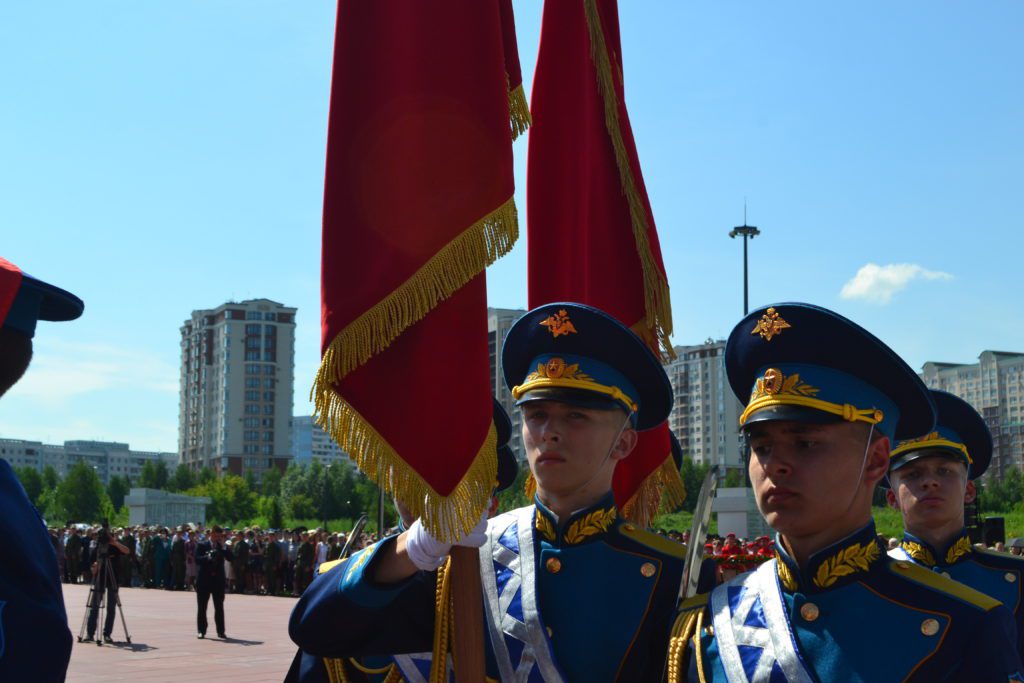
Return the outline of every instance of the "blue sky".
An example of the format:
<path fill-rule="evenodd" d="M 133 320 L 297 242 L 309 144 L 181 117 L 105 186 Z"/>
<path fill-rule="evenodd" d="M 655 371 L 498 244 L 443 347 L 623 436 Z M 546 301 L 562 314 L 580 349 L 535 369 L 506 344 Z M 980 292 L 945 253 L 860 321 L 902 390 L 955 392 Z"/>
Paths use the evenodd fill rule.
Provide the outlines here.
<path fill-rule="evenodd" d="M 764 233 L 750 244 L 751 304 L 802 299 L 837 309 L 885 339 L 915 368 L 927 360 L 972 362 L 983 349 L 1024 351 L 1024 317 L 1018 274 L 1024 249 L 1021 213 L 1024 137 L 1023 4 L 1014 0 L 979 3 L 906 1 L 898 3 L 622 2 L 620 8 L 627 101 L 671 283 L 677 345 L 726 336 L 742 312 L 741 244 L 726 235 L 744 216 Z M 179 327 L 194 309 L 261 295 L 298 308 L 295 414 L 309 414 L 308 388 L 319 360 L 319 240 L 334 2 L 198 1 L 4 3 L 0 14 L 0 254 L 32 273 L 81 295 L 86 316 L 70 324 L 40 324 L 33 368 L 0 403 L 0 437 L 59 441 L 76 438 L 127 441 L 133 448 L 176 451 Z M 488 273 L 490 303 L 504 308 L 525 306 L 526 238 Z M 529 91 L 540 29 L 540 1 L 515 1 L 521 62 Z M 516 143 L 517 201 L 525 218 L 525 139 Z"/>

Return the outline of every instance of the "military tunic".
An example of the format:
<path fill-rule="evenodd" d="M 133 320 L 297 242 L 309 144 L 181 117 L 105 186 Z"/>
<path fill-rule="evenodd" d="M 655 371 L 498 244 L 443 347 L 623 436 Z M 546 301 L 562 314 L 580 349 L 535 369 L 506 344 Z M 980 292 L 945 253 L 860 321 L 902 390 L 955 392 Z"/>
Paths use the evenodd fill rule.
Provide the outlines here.
<path fill-rule="evenodd" d="M 683 566 L 683 547 L 621 520 L 610 493 L 594 505 L 574 513 L 562 523 L 537 499 L 534 505 L 497 516 L 488 522 L 488 543 L 480 549 L 485 618 L 489 634 L 486 657 L 488 676 L 496 680 L 548 681 L 643 681 L 660 679 Z M 436 572 L 419 572 L 399 585 L 377 586 L 370 579 L 376 555 L 393 537 L 363 550 L 316 579 L 296 605 L 289 626 L 290 635 L 305 653 L 331 658 L 423 652 L 432 650 Z"/>
<path fill-rule="evenodd" d="M 977 549 L 972 545 L 965 529 L 939 551 L 924 541 L 906 531 L 899 547 L 888 553 L 896 559 L 909 560 L 999 600 L 1013 613 L 1016 626 L 1016 641 L 1018 652 L 1024 660 L 1024 586 L 1024 558 L 1009 554 Z"/>
<path fill-rule="evenodd" d="M 1013 632 L 1012 616 L 998 601 L 913 564 L 887 557 L 876 537 L 873 522 L 852 535 L 811 556 L 803 572 L 777 541 L 777 558 L 766 564 L 785 604 L 774 623 L 772 603 L 751 592 L 750 572 L 683 604 L 672 638 L 677 656 L 670 664 L 677 680 L 685 677 L 692 681 L 758 680 L 853 681 L 994 681 L 1021 680 L 1021 664 L 1008 633 Z M 739 655 L 731 658 L 733 676 L 726 675 L 731 652 Z"/>

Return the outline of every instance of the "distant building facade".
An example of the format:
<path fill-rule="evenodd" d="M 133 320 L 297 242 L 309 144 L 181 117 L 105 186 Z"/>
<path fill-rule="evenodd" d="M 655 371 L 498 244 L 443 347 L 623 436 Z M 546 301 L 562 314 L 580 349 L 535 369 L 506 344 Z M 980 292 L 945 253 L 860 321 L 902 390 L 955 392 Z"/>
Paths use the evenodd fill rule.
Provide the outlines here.
<path fill-rule="evenodd" d="M 206 523 L 206 508 L 213 501 L 208 497 L 199 497 L 147 488 L 131 488 L 124 501 L 129 510 L 129 526 L 145 525 L 150 526 L 155 525 L 173 527 L 187 523 Z"/>
<path fill-rule="evenodd" d="M 513 398 L 504 381 L 501 360 L 501 351 L 505 338 L 513 324 L 528 311 L 524 309 L 505 309 L 488 307 L 488 337 L 490 361 L 490 376 L 493 395 L 506 411 L 512 422 L 512 431 L 510 446 L 520 463 L 526 461 L 525 449 L 522 440 L 522 421 L 520 411 L 516 406 Z"/>
<path fill-rule="evenodd" d="M 1024 353 L 1011 353 L 986 350 L 980 354 L 978 363 L 968 364 L 929 362 L 924 364 L 920 376 L 928 387 L 953 393 L 970 403 L 984 418 L 993 436 L 994 450 L 988 476 L 1001 479 L 1010 468 L 1024 469 Z"/>
<path fill-rule="evenodd" d="M 125 443 L 79 440 L 65 441 L 63 445 L 47 444 L 37 441 L 9 439 L 0 439 L 0 457 L 6 460 L 14 467 L 31 467 L 40 472 L 51 465 L 60 477 L 64 478 L 69 470 L 80 461 L 85 461 L 92 467 L 105 486 L 113 475 L 126 477 L 132 482 L 138 482 L 146 462 L 163 462 L 172 474 L 178 462 L 178 453 L 134 451 Z"/>
<path fill-rule="evenodd" d="M 195 310 L 181 328 L 181 360 L 179 414 L 179 460 L 196 472 L 206 466 L 220 473 L 243 475 L 251 471 L 258 481 L 266 470 L 275 468 L 283 472 L 291 458 L 292 442 L 292 403 L 294 380 L 295 309 L 267 299 L 254 299 L 236 303 L 230 302 L 209 310 Z"/>
<path fill-rule="evenodd" d="M 717 464 L 732 468 L 744 466 L 738 420 L 743 408 L 732 392 L 726 376 L 724 357 L 725 341 L 708 339 L 704 344 L 674 347 L 677 358 L 664 365 L 674 392 L 674 406 L 669 418 L 669 425 L 679 440 L 684 456 L 692 458 L 696 464 Z"/>
<path fill-rule="evenodd" d="M 313 416 L 294 416 L 292 420 L 292 458 L 295 463 L 308 465 L 314 462 L 319 462 L 324 465 L 331 465 L 339 463 L 348 464 L 352 462 L 347 455 L 338 445 L 316 422 Z"/>

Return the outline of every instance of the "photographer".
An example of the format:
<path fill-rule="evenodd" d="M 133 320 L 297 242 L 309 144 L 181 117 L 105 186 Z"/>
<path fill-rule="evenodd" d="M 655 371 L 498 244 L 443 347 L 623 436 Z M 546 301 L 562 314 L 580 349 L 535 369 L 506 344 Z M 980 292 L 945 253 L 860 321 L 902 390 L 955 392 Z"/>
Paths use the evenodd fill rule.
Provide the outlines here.
<path fill-rule="evenodd" d="M 226 639 L 224 614 L 225 574 L 225 560 L 232 561 L 234 556 L 230 548 L 224 545 L 224 535 L 221 527 L 213 525 L 208 538 L 201 541 L 196 545 L 195 556 L 198 567 L 196 589 L 198 610 L 197 617 L 197 637 L 201 639 L 205 637 L 208 624 L 206 615 L 209 598 L 213 596 L 215 614 L 214 618 L 218 637 Z"/>
<path fill-rule="evenodd" d="M 129 549 L 110 534 L 108 521 L 104 519 L 97 535 L 95 551 L 91 561 L 94 589 L 90 606 L 86 638 L 81 642 L 93 642 L 97 626 L 98 614 L 104 590 L 106 593 L 106 613 L 103 632 L 103 642 L 112 643 L 112 632 L 116 614 L 116 605 L 118 590 L 118 584 L 115 567 L 119 558 L 130 553 Z"/>

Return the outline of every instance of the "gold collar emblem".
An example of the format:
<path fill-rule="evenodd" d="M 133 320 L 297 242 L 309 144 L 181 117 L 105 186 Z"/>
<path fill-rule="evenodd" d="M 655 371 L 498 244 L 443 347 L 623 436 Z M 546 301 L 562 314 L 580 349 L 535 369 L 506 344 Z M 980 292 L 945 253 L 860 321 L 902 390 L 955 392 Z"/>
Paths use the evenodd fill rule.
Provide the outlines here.
<path fill-rule="evenodd" d="M 575 334 L 577 331 L 570 319 L 565 309 L 561 309 L 555 314 L 550 316 L 540 323 L 540 325 L 547 327 L 552 336 L 556 338 L 562 335 Z"/>
<path fill-rule="evenodd" d="M 750 334 L 759 334 L 764 340 L 769 341 L 783 330 L 792 326 L 785 321 L 773 307 L 769 307 Z"/>

